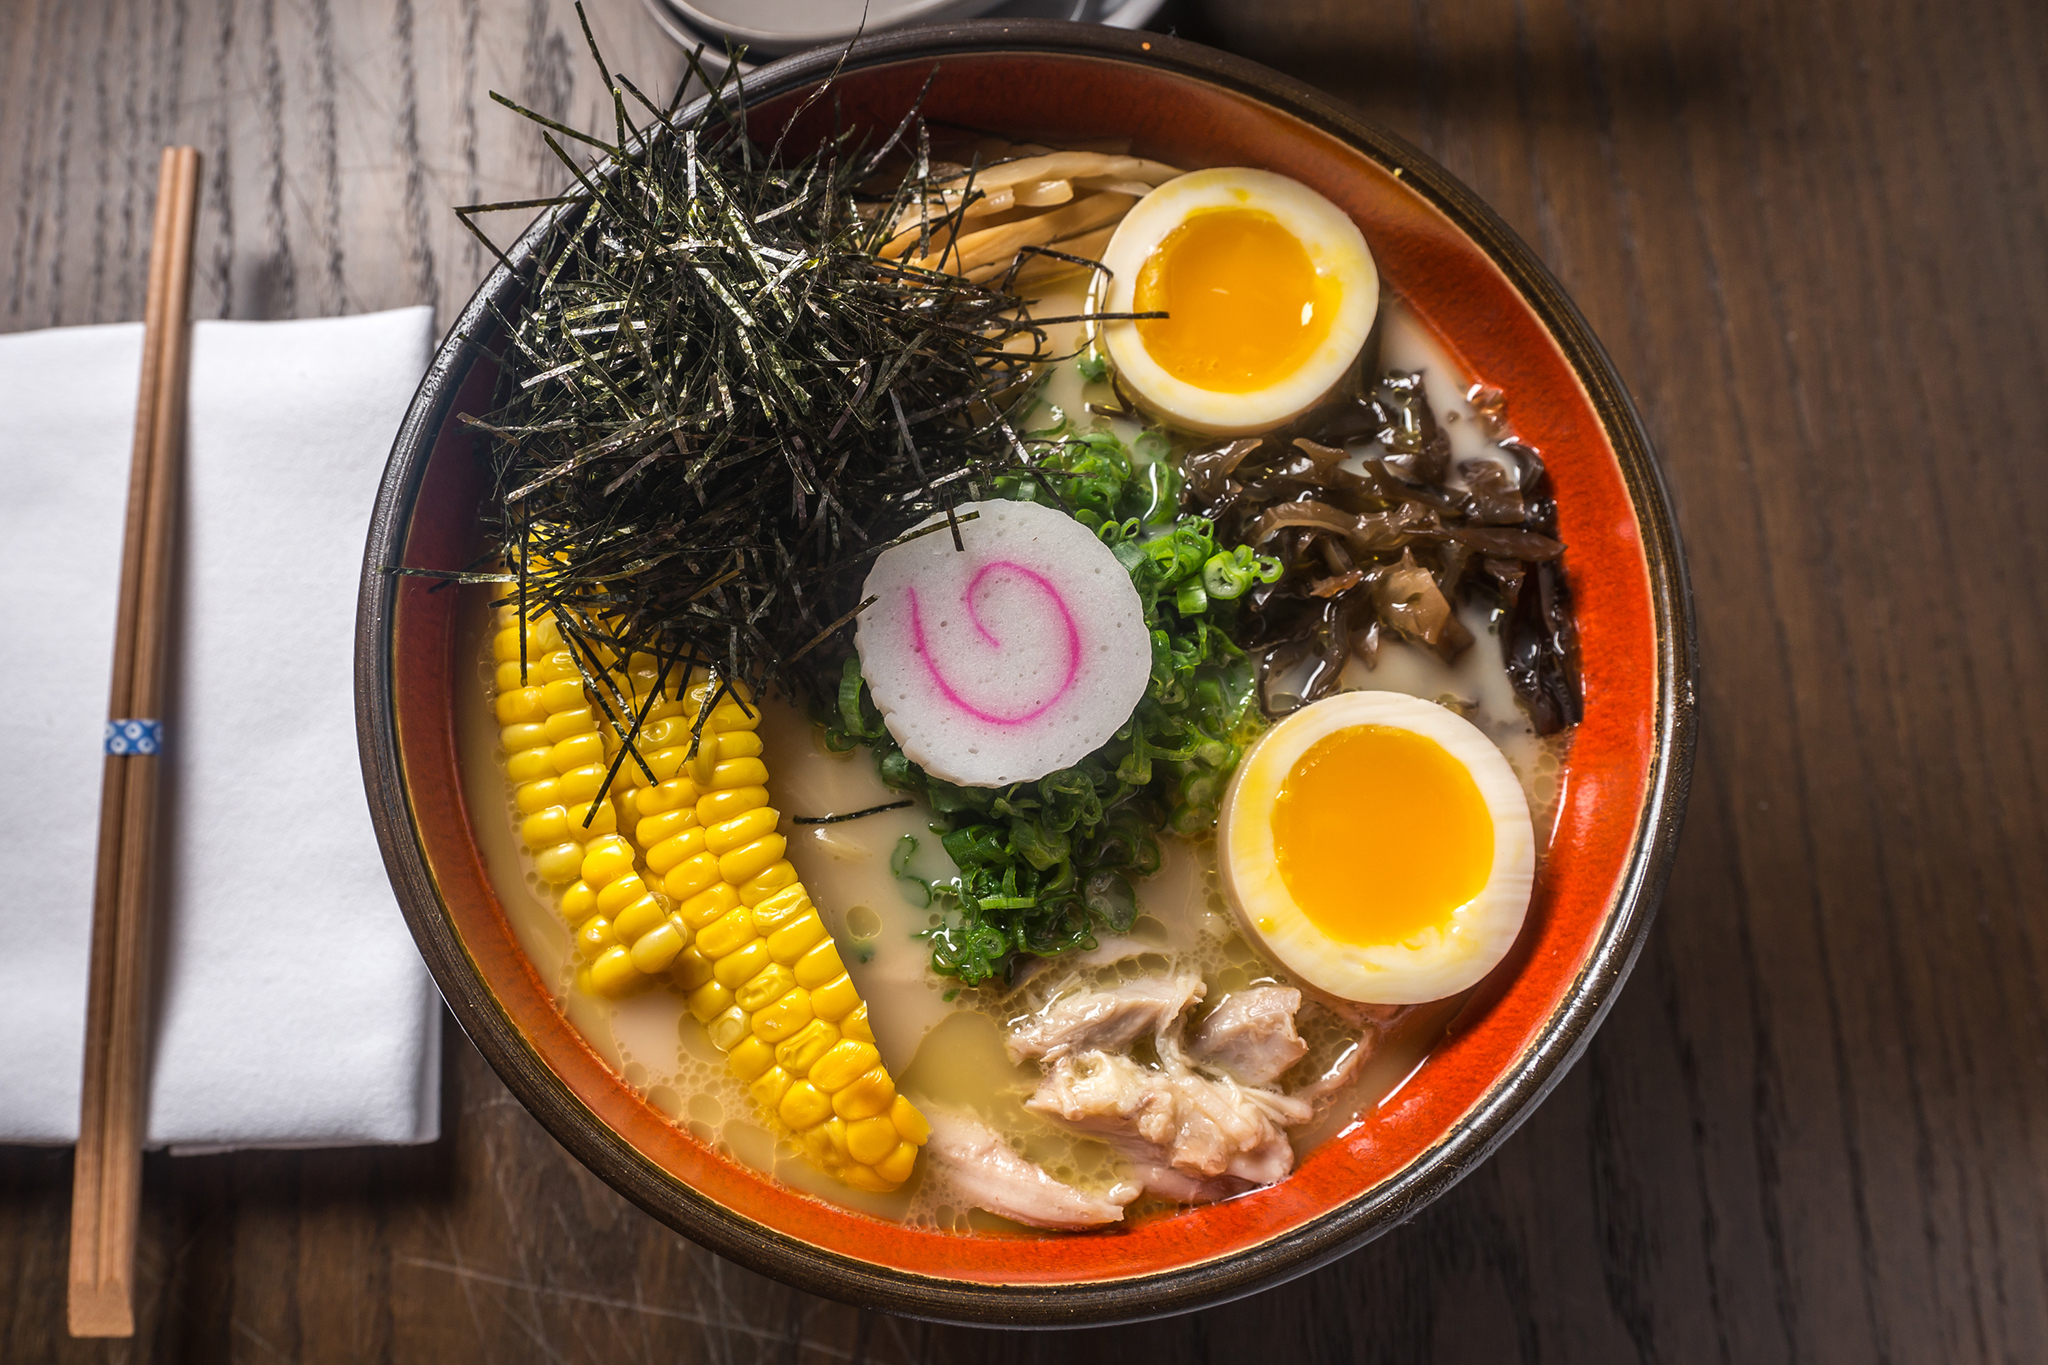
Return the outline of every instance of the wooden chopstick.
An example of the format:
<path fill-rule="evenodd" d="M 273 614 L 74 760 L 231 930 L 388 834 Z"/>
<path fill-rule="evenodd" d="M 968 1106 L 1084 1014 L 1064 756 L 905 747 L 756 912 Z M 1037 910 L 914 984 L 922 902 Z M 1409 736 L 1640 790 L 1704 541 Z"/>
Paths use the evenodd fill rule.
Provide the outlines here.
<path fill-rule="evenodd" d="M 73 1336 L 124 1337 L 134 1335 L 133 1282 L 146 1107 L 152 894 L 156 839 L 158 738 L 127 742 L 132 752 L 116 753 L 113 721 L 160 721 L 166 659 L 166 633 L 184 419 L 192 249 L 198 180 L 198 152 L 190 147 L 166 147 L 160 163 L 109 706 L 109 745 L 104 761 L 79 1134 L 75 1157 L 67 1319 Z"/>

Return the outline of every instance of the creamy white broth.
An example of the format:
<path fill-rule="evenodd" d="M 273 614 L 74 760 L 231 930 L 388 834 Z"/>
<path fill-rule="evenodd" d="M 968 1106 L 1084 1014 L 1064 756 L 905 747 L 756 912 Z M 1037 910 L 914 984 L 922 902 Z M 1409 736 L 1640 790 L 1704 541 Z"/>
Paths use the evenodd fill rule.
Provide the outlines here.
<path fill-rule="evenodd" d="M 913 1102 L 972 1109 L 1056 1177 L 1083 1188 L 1104 1190 L 1118 1179 L 1118 1162 L 1107 1145 L 1073 1133 L 1022 1107 L 1040 1079 L 1035 1064 L 1011 1064 L 1002 1047 L 1002 1022 L 1070 986 L 1182 969 L 1197 969 L 1208 985 L 1208 1002 L 1252 984 L 1294 984 L 1240 937 L 1217 887 L 1212 841 L 1189 842 L 1161 834 L 1162 869 L 1136 886 L 1139 914 L 1129 933 L 1102 938 L 1094 949 L 1026 967 L 1016 988 L 968 990 L 930 974 L 923 932 L 935 916 L 891 870 L 891 856 L 906 835 L 919 841 L 907 872 L 928 882 L 955 872 L 919 804 L 833 824 L 797 825 L 795 819 L 848 813 L 903 799 L 880 782 L 871 752 L 830 753 L 819 728 L 787 704 L 764 705 L 764 756 L 790 854 L 865 1001 L 883 1059 Z M 463 780 L 487 870 L 520 942 L 567 1017 L 614 1069 L 654 1107 L 716 1149 L 810 1194 L 886 1217 L 953 1229 L 1016 1225 L 960 1205 L 928 1160 L 903 1188 L 887 1196 L 858 1191 L 813 1168 L 769 1124 L 674 991 L 656 988 L 613 1002 L 574 990 L 570 934 L 520 841 L 492 713 L 486 589 L 470 588 L 462 647 L 477 663 L 475 682 L 457 697 Z M 1476 642 L 1454 665 L 1397 640 L 1383 641 L 1373 666 L 1354 656 L 1342 675 L 1343 687 L 1391 690 L 1451 704 L 1495 740 L 1523 780 L 1542 843 L 1558 794 L 1562 742 L 1538 738 L 1506 679 L 1495 622 L 1469 606 L 1461 616 Z M 1375 1053 L 1326 1111 L 1288 1136 L 1299 1154 L 1360 1121 L 1415 1073 L 1463 1003 L 1463 996 L 1398 1012 L 1379 1026 Z M 1383 301 L 1381 368 L 1419 369 L 1458 459 L 1492 458 L 1491 440 L 1465 398 L 1470 381 L 1398 299 Z M 1088 423 L 1087 404 L 1113 404 L 1109 385 L 1086 383 L 1069 362 L 1048 376 L 1044 402 Z M 1333 1057 L 1358 1031 L 1330 1011 L 1305 1007 L 1300 1024 L 1313 1049 L 1304 1069 Z M 1040 315 L 1080 313 L 1086 301 L 1077 286 L 1041 297 Z M 1056 355 L 1079 348 L 1082 328 L 1069 323 L 1049 329 Z M 1110 424 L 1128 444 L 1141 433 L 1137 423 L 1115 417 Z"/>

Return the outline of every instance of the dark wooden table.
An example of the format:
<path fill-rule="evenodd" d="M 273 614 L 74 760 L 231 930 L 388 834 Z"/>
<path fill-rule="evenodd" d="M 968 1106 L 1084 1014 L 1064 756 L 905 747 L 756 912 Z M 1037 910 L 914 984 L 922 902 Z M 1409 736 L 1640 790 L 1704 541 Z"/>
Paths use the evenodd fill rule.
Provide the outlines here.
<path fill-rule="evenodd" d="M 718 1261 L 637 1212 L 560 1151 L 450 1029 L 443 1141 L 427 1149 L 148 1160 L 140 1335 L 132 1345 L 71 1342 L 62 1333 L 69 1153 L 0 1149 L 0 1359 L 549 1361 L 949 1360 L 1935 1361 L 2048 1359 L 2048 818 L 2048 328 L 2048 7 L 2035 0 L 1270 0 L 1169 10 L 1181 31 L 1316 82 L 1426 148 L 1495 205 L 1563 279 L 1615 356 L 1661 449 L 1690 551 L 1702 641 L 1704 722 L 1689 823 L 1669 897 L 1633 980 L 1582 1063 L 1492 1161 L 1406 1227 L 1324 1271 L 1261 1297 L 1169 1323 L 1053 1337 L 931 1328 L 812 1299 Z M 0 15 L 0 331 L 139 317 L 156 149 L 189 140 L 206 155 L 195 308 L 202 316 L 304 317 L 431 301 L 450 319 L 484 267 L 448 206 L 553 190 L 560 176 L 491 89 L 572 120 L 596 120 L 601 102 L 566 3 L 468 0 L 17 0 Z M 591 0 L 600 41 L 650 87 L 674 80 L 679 58 L 631 0 Z M 32 869 L 11 869 L 9 894 L 32 894 Z"/>

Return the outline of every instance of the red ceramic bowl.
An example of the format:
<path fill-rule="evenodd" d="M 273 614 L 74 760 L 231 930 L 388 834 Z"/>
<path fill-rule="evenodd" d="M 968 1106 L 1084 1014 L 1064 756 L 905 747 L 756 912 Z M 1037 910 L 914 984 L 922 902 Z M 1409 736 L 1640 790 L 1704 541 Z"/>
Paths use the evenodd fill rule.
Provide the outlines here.
<path fill-rule="evenodd" d="M 1061 1237 L 944 1233 L 892 1224 L 802 1195 L 712 1150 L 651 1106 L 582 1042 L 529 964 L 484 873 L 458 776 L 452 687 L 474 671 L 456 656 L 457 597 L 385 566 L 456 567 L 474 558 L 481 479 L 456 412 L 488 409 L 494 370 L 478 344 L 519 293 L 502 267 L 487 280 L 443 345 L 404 422 L 376 506 L 361 589 L 356 698 L 366 783 L 389 871 L 420 948 L 458 1020 L 514 1093 L 580 1159 L 639 1205 L 693 1239 L 748 1266 L 834 1298 L 930 1318 L 1039 1326 L 1156 1317 L 1243 1294 L 1309 1270 L 1386 1231 L 1449 1187 L 1502 1141 L 1585 1046 L 1637 955 L 1668 870 L 1685 797 L 1694 728 L 1692 627 L 1680 549 L 1646 437 L 1610 362 L 1557 283 L 1495 215 L 1428 158 L 1301 85 L 1260 68 L 1172 38 L 1039 21 L 911 29 L 858 44 L 837 78 L 847 120 L 893 125 L 938 65 L 924 108 L 932 118 L 1049 141 L 1129 137 L 1136 152 L 1177 164 L 1261 166 L 1303 180 L 1354 215 L 1386 280 L 1476 374 L 1507 392 L 1518 433 L 1543 452 L 1554 480 L 1581 638 L 1586 714 L 1570 754 L 1550 856 L 1517 953 L 1397 1096 L 1309 1155 L 1286 1181 L 1210 1207 L 1140 1219 L 1113 1232 Z M 821 51 L 768 66 L 749 79 L 758 128 L 778 124 L 840 55 Z M 516 261 L 536 249 L 543 221 L 511 253 Z"/>

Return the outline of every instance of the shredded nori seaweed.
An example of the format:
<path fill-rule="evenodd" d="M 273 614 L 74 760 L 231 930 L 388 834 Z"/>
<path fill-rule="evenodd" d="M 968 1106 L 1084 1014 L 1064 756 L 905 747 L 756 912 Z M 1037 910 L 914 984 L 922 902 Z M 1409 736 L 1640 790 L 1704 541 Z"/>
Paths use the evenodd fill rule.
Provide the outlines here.
<path fill-rule="evenodd" d="M 550 611 L 623 738 L 630 704 L 601 663 L 640 652 L 679 678 L 697 665 L 714 668 L 723 687 L 803 698 L 816 670 L 795 663 L 851 626 L 866 562 L 902 531 L 1027 458 L 1013 427 L 1045 336 L 1003 278 L 986 284 L 876 256 L 903 205 L 925 196 L 934 164 L 916 107 L 874 147 L 842 131 L 800 157 L 749 137 L 745 91 L 733 67 L 691 115 L 653 105 L 623 75 L 612 79 L 616 141 L 580 134 L 526 110 L 587 196 L 566 206 L 520 273 L 527 283 L 514 316 L 501 315 L 499 406 L 485 418 L 463 416 L 481 436 L 493 484 L 488 516 L 514 600 L 529 614 Z M 586 170 L 554 135 L 561 132 L 608 156 L 606 167 Z"/>

